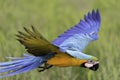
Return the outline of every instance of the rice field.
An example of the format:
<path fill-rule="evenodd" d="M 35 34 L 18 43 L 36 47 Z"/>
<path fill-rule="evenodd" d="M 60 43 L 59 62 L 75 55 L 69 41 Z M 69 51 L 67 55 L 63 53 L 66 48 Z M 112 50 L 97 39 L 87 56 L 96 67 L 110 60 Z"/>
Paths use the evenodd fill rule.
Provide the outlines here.
<path fill-rule="evenodd" d="M 120 80 L 120 29 L 120 4 L 119 6 L 120 1 L 118 0 L 98 0 L 100 1 L 94 0 L 0 0 L 0 62 L 5 61 L 7 61 L 6 56 L 21 56 L 25 53 L 27 53 L 24 48 L 16 39 L 15 34 L 16 34 L 18 30 L 23 30 L 23 26 L 28 27 L 32 25 L 34 25 L 49 41 L 53 41 L 59 35 L 69 28 L 73 26 L 78 23 L 80 19 L 83 19 L 84 14 L 93 9 L 99 9 L 99 10 L 101 14 L 101 18 L 102 22 L 101 23 L 101 27 L 99 35 L 99 40 L 92 43 L 84 50 L 84 52 L 98 57 L 100 60 L 100 68 L 96 72 L 90 71 L 92 70 L 85 69 L 78 67 L 68 67 L 64 68 L 54 67 L 44 72 L 38 73 L 37 69 L 32 71 L 14 76 L 8 77 L 1 79 L 0 80 L 28 80 L 26 79 L 33 80 Z"/>

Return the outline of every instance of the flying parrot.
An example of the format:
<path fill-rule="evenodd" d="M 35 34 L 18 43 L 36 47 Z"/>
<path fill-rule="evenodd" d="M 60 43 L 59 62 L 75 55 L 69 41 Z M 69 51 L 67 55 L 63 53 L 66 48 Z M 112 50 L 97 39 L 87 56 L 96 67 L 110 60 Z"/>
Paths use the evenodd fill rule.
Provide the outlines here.
<path fill-rule="evenodd" d="M 101 21 L 100 16 L 99 10 L 92 10 L 92 12 L 88 12 L 88 14 L 84 15 L 84 20 L 80 20 L 80 22 L 71 28 L 66 31 L 62 34 L 56 39 L 52 42 L 51 43 L 42 36 L 35 28 L 36 27 L 31 26 L 31 29 L 26 28 L 24 27 L 25 32 L 18 31 L 17 38 L 17 39 L 21 44 L 25 46 L 26 49 L 29 54 L 24 54 L 24 56 L 22 57 L 6 57 L 12 60 L 8 62 L 0 62 L 0 73 L 2 73 L 0 77 L 1 78 L 8 76 L 12 76 L 18 74 L 32 70 L 36 68 L 39 68 L 39 72 L 41 72 L 50 68 L 53 66 L 63 67 L 74 66 L 82 67 L 90 69 L 94 71 L 96 71 L 99 67 L 99 61 L 97 57 L 83 53 L 84 48 L 90 43 L 93 41 L 98 39 L 98 34 L 100 26 Z"/>

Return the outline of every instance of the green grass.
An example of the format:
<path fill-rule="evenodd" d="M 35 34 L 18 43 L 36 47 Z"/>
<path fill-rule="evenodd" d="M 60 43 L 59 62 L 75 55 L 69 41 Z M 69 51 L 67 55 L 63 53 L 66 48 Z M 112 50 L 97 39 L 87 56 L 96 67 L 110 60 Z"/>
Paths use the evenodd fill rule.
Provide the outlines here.
<path fill-rule="evenodd" d="M 23 26 L 27 26 L 28 28 L 31 24 L 32 25 L 36 26 L 43 35 L 50 41 L 54 40 L 56 37 L 72 26 L 78 23 L 81 17 L 82 19 L 85 12 L 86 14 L 87 12 L 98 8 L 100 11 L 102 19 L 101 29 L 99 35 L 99 40 L 89 45 L 85 51 L 85 52 L 95 56 L 99 57 L 100 61 L 100 67 L 98 71 L 94 72 L 87 69 L 85 69 L 77 67 L 72 67 L 64 68 L 54 67 L 51 69 L 47 71 L 40 73 L 39 73 L 35 70 L 15 76 L 4 78 L 0 80 L 28 80 L 26 79 L 33 80 L 119 80 L 120 78 L 120 29 L 120 14 L 119 16 L 120 10 L 120 4 L 119 6 L 120 1 L 118 0 L 101 0 L 97 1 L 93 0 L 0 0 L 0 61 L 6 61 L 5 56 L 21 56 L 22 54 L 26 52 L 24 48 L 15 38 L 16 38 L 14 34 L 16 34 L 18 30 L 22 30 Z"/>

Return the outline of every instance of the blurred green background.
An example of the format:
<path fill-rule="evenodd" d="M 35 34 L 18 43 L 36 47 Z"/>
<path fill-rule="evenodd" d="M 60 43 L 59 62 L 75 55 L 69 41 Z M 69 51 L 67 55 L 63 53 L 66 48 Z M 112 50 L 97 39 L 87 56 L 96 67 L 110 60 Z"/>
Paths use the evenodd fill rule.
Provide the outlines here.
<path fill-rule="evenodd" d="M 37 69 L 30 72 L 29 72 L 14 76 L 1 79 L 2 80 L 54 80 L 120 80 L 120 29 L 120 4 L 119 6 L 120 0 L 0 0 L 0 61 L 6 61 L 5 57 L 8 56 L 22 56 L 22 54 L 26 52 L 24 48 L 16 39 L 15 34 L 16 34 L 18 30 L 22 30 L 23 26 L 30 27 L 28 26 L 32 25 L 36 26 L 39 30 L 49 41 L 53 41 L 56 37 L 72 26 L 73 26 L 79 22 L 80 18 L 83 19 L 84 14 L 87 14 L 88 11 L 92 11 L 92 9 L 99 9 L 101 14 L 102 23 L 101 25 L 101 29 L 99 35 L 99 40 L 94 42 L 88 46 L 85 50 L 85 52 L 95 56 L 99 57 L 100 61 L 100 67 L 98 71 L 94 72 L 90 70 L 77 67 L 70 67 L 64 68 L 54 67 L 49 70 L 42 72 L 41 73 L 37 72 Z"/>

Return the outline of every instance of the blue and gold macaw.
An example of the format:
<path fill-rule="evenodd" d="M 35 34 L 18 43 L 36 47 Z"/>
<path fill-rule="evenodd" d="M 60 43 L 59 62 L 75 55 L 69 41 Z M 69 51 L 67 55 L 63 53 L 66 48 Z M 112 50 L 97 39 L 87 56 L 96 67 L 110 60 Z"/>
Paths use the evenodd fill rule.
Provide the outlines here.
<path fill-rule="evenodd" d="M 7 77 L 5 76 L 10 76 L 18 74 L 32 70 L 38 67 L 40 72 L 50 68 L 53 66 L 65 67 L 72 66 L 78 66 L 91 69 L 91 70 L 95 71 L 98 69 L 99 65 L 99 63 L 98 58 L 91 55 L 85 54 L 82 52 L 85 47 L 91 42 L 98 39 L 98 34 L 100 26 L 101 21 L 100 18 L 100 14 L 98 10 L 92 10 L 92 12 L 88 12 L 88 14 L 84 16 L 84 20 L 80 20 L 80 22 L 76 25 L 71 28 L 61 35 L 51 43 L 44 38 L 32 25 L 31 28 L 32 28 L 31 30 L 26 28 L 24 28 L 25 32 L 23 32 L 19 31 L 17 35 L 17 39 L 20 43 L 24 45 L 28 52 L 29 53 L 33 55 L 26 54 L 25 53 L 23 57 L 7 57 L 13 61 L 5 62 L 1 62 L 0 65 L 0 73 L 4 74 L 0 76 L 0 78 Z M 7 72 L 9 73 L 6 73 Z"/>

